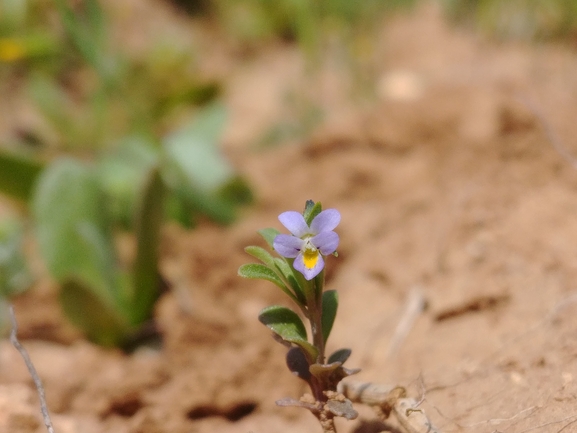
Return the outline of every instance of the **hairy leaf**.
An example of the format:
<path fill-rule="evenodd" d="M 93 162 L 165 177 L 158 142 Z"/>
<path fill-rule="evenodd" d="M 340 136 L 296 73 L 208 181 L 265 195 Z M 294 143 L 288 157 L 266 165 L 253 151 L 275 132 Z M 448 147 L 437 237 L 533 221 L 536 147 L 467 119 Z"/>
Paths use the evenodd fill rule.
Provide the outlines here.
<path fill-rule="evenodd" d="M 273 228 L 266 228 L 264 229 L 258 230 L 258 232 L 263 238 L 271 248 L 273 248 L 273 244 L 275 237 L 281 233 L 277 230 Z"/>
<path fill-rule="evenodd" d="M 274 306 L 267 307 L 260 312 L 259 317 L 259 321 L 268 327 L 287 341 L 292 342 L 299 340 L 307 341 L 307 333 L 304 325 L 297 313 L 286 307 L 274 305 Z"/>
<path fill-rule="evenodd" d="M 254 279 L 263 279 L 273 283 L 298 304 L 299 304 L 299 300 L 285 284 L 281 278 L 277 274 L 274 270 L 262 264 L 250 263 L 252 264 L 246 264 L 241 266 L 238 271 L 238 275 L 245 278 Z"/>
<path fill-rule="evenodd" d="M 275 263 L 274 259 L 270 253 L 264 249 L 258 246 L 247 246 L 244 251 L 256 258 L 262 262 L 268 267 L 274 270 L 275 268 Z"/>
<path fill-rule="evenodd" d="M 276 334 L 286 341 L 297 345 L 302 348 L 307 357 L 309 364 L 315 361 L 318 355 L 318 350 L 307 341 L 307 335 L 305 326 L 299 316 L 293 311 L 288 308 L 281 306 L 271 306 L 262 310 L 259 316 L 259 321 L 271 329 Z"/>

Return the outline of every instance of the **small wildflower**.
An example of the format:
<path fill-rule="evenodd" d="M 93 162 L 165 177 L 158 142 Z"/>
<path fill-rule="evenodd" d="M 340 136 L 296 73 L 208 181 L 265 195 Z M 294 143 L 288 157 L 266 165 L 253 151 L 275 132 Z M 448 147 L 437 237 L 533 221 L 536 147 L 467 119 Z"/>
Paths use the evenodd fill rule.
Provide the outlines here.
<path fill-rule="evenodd" d="M 302 214 L 295 211 L 284 212 L 278 216 L 279 220 L 293 235 L 280 234 L 275 237 L 273 245 L 275 250 L 282 256 L 295 259 L 293 266 L 298 271 L 302 273 L 307 280 L 311 280 L 321 272 L 324 267 L 324 256 L 334 253 L 339 243 L 339 235 L 332 230 L 339 224 L 341 217 L 339 212 L 335 209 L 328 209 L 320 212 L 308 226 Z"/>

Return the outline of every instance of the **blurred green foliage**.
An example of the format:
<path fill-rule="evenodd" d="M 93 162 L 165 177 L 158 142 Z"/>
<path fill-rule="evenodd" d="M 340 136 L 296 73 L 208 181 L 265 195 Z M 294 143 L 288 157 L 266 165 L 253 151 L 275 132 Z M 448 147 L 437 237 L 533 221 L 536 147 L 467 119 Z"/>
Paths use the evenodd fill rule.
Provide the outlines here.
<path fill-rule="evenodd" d="M 292 140 L 302 139 L 322 122 L 326 107 L 322 106 L 318 91 L 323 88 L 321 72 L 329 63 L 350 75 L 350 99 L 374 99 L 374 84 L 377 78 L 376 63 L 378 59 L 375 54 L 384 18 L 396 11 L 411 8 L 419 0 L 366 0 L 359 2 L 347 0 L 211 0 L 202 10 L 211 10 L 217 21 L 234 42 L 251 50 L 275 39 L 297 44 L 305 56 L 307 70 L 305 75 L 306 83 L 287 98 L 286 113 L 282 121 L 270 127 L 257 141 L 258 146 L 269 146 Z M 189 5 L 197 4 L 199 0 L 173 0 L 189 9 L 198 10 Z"/>
<path fill-rule="evenodd" d="M 24 237 L 25 233 L 23 225 L 13 217 L 6 217 L 0 220 L 0 337 L 5 336 L 9 329 L 9 298 L 18 294 L 30 287 L 33 282 L 33 278 L 27 264 L 26 258 L 24 254 Z"/>
<path fill-rule="evenodd" d="M 264 0 L 213 0 L 212 4 L 225 28 L 237 37 L 249 42 L 261 40 L 263 37 L 278 36 L 297 40 L 303 49 L 312 54 L 317 54 L 326 37 L 337 34 L 345 37 L 343 42 L 356 42 L 347 38 L 351 36 L 371 36 L 372 26 L 380 22 L 384 14 L 401 7 L 411 7 L 417 0 L 366 0 L 358 3 L 346 0 L 323 0 L 319 1 L 297 0 L 280 0 L 276 1 Z"/>
<path fill-rule="evenodd" d="M 342 41 L 358 46 L 366 45 L 365 38 L 371 36 L 372 27 L 382 22 L 383 17 L 395 10 L 413 7 L 420 0 L 366 0 L 358 3 L 348 0 L 320 0 L 316 1 L 298 0 L 213 0 L 210 4 L 228 30 L 245 41 L 256 41 L 273 35 L 297 40 L 304 49 L 314 53 L 325 35 L 338 35 L 345 36 Z M 472 23 L 485 32 L 502 37 L 525 38 L 554 38 L 574 36 L 577 30 L 577 1 L 570 0 L 440 0 L 449 17 L 459 21 Z M 185 5 L 199 4 L 199 0 L 174 0 Z M 191 8 L 196 11 L 208 9 L 205 0 L 202 8 Z"/>
<path fill-rule="evenodd" d="M 0 299 L 4 299 L 19 293 L 29 287 L 32 282 L 32 277 L 27 265 L 23 250 L 24 236 L 24 228 L 22 224 L 11 218 L 0 220 Z"/>
<path fill-rule="evenodd" d="M 577 1 L 571 0 L 441 0 L 449 17 L 458 22 L 465 23 L 472 25 L 486 34 L 502 38 L 537 40 L 573 37 L 577 35 Z"/>
<path fill-rule="evenodd" d="M 5 79 L 0 86 L 17 83 L 26 91 L 20 96 L 32 102 L 42 115 L 47 128 L 27 131 L 15 142 L 0 147 L 0 192 L 30 206 L 37 243 L 49 271 L 61 285 L 60 299 L 65 313 L 90 339 L 104 345 L 124 345 L 151 317 L 153 307 L 162 290 L 158 266 L 158 250 L 161 224 L 167 219 L 173 219 L 191 228 L 201 215 L 226 225 L 234 220 L 239 206 L 252 201 L 252 193 L 243 178 L 237 174 L 219 151 L 217 145 L 228 116 L 224 107 L 215 101 L 219 91 L 218 83 L 199 79 L 194 70 L 194 60 L 189 52 L 162 44 L 151 46 L 140 58 L 124 52 L 111 41 L 108 19 L 97 0 L 74 2 L 55 0 L 54 4 L 29 0 L 0 0 L 0 76 Z M 7 265 L 14 271 L 9 282 L 0 281 L 12 295 L 14 283 L 24 287 L 15 266 L 23 260 L 11 237 L 5 249 L 0 235 L 0 251 L 7 259 L 0 258 L 0 273 Z M 136 241 L 133 263 L 121 263 L 117 253 L 114 233 L 118 230 L 131 230 Z M 49 41 L 43 45 L 33 41 L 38 34 L 38 41 Z"/>
<path fill-rule="evenodd" d="M 90 339 L 104 345 L 120 345 L 126 343 L 151 316 L 153 307 L 161 292 L 161 284 L 158 266 L 158 250 L 161 223 L 169 217 L 187 226 L 193 226 L 195 216 L 204 215 L 223 224 L 233 222 L 239 204 L 249 203 L 252 199 L 251 191 L 243 180 L 218 153 L 216 144 L 226 120 L 226 112 L 220 104 L 205 107 L 191 122 L 163 138 L 159 145 L 139 135 L 128 137 L 112 151 L 92 162 L 84 162 L 69 156 L 54 159 L 42 169 L 35 161 L 0 152 L 0 167 L 24 167 L 10 171 L 10 176 L 0 176 L 0 191 L 20 199 L 27 199 L 29 194 L 35 233 L 41 254 L 51 274 L 62 286 L 60 297 L 65 313 Z M 136 240 L 135 258 L 132 264 L 120 263 L 114 241 L 114 228 L 133 230 Z M 18 256 L 13 239 L 9 238 L 6 263 L 14 269 Z M 35 187 L 16 189 L 12 185 L 28 185 L 32 180 Z M 0 272 L 4 263 L 0 253 Z"/>

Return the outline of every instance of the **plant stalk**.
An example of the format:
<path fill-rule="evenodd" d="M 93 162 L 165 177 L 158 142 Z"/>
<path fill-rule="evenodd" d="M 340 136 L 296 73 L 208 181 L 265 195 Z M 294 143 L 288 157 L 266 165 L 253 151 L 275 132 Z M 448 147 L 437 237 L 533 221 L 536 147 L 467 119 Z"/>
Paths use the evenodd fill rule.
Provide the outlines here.
<path fill-rule="evenodd" d="M 313 345 L 318 349 L 319 353 L 316 362 L 323 365 L 325 361 L 325 344 L 323 336 L 322 323 L 322 294 L 324 286 L 324 269 L 320 274 L 315 277 L 312 282 L 312 288 L 309 299 L 307 301 L 309 310 L 311 314 L 310 320 L 311 326 L 311 331 L 313 339 Z"/>

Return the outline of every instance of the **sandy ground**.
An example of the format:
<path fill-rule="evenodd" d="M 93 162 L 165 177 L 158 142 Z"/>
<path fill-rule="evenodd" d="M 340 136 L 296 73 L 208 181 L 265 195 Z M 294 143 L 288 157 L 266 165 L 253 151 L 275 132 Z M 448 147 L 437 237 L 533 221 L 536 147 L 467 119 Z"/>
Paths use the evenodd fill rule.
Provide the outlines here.
<path fill-rule="evenodd" d="M 577 57 L 570 47 L 489 42 L 444 24 L 435 8 L 425 7 L 411 15 L 394 19 L 383 29 L 378 102 L 356 109 L 338 89 L 334 75 L 327 75 L 320 101 L 328 109 L 326 121 L 308 138 L 263 150 L 251 146 L 263 126 L 282 117 L 286 92 L 298 81 L 303 65 L 293 47 L 279 46 L 265 49 L 229 73 L 225 97 L 233 115 L 223 148 L 254 187 L 258 202 L 231 227 L 224 228 L 205 223 L 191 232 L 167 225 L 162 246 L 162 268 L 173 289 L 160 300 L 155 316 L 165 339 L 161 350 L 141 349 L 130 355 L 100 348 L 86 342 L 64 321 L 55 299 L 57 288 L 47 278 L 14 302 L 23 340 L 44 382 L 57 433 L 221 433 L 321 432 L 314 416 L 299 409 L 276 407 L 274 401 L 287 396 L 298 398 L 306 387 L 284 367 L 285 350 L 256 319 L 259 310 L 272 303 L 288 303 L 270 283 L 242 280 L 235 275 L 239 265 L 251 261 L 243 246 L 262 243 L 255 230 L 268 226 L 281 227 L 276 218 L 282 210 L 300 210 L 308 198 L 341 211 L 339 258 L 328 258 L 328 287 L 340 291 L 340 309 L 328 350 L 347 346 L 354 351 L 347 365 L 362 368 L 358 380 L 404 385 L 415 398 L 425 398 L 422 406 L 441 432 L 577 432 L 577 248 L 577 165 L 570 155 L 577 155 Z M 17 352 L 6 341 L 0 342 L 0 432 L 35 433 L 44 431 L 31 378 Z M 398 426 L 378 423 L 371 410 L 362 410 L 358 420 L 338 422 L 339 432 L 401 432 Z M 394 337 L 412 293 L 420 293 L 427 304 L 404 339 Z"/>

